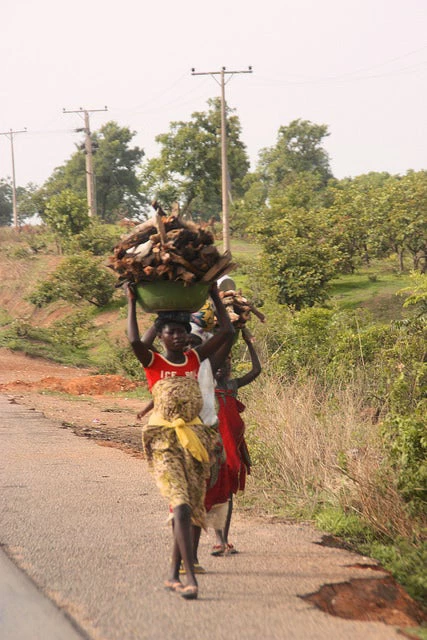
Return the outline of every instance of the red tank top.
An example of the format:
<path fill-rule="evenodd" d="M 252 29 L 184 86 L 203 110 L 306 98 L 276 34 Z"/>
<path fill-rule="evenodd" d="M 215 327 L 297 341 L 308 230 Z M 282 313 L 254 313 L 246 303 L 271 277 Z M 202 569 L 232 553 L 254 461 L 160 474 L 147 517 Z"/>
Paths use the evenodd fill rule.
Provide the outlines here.
<path fill-rule="evenodd" d="M 200 366 L 200 360 L 197 352 L 192 349 L 185 352 L 185 359 L 183 363 L 179 364 L 173 363 L 168 360 L 158 352 L 152 352 L 152 359 L 150 365 L 144 368 L 150 392 L 156 382 L 160 380 L 178 376 L 185 377 L 191 377 L 197 380 Z"/>

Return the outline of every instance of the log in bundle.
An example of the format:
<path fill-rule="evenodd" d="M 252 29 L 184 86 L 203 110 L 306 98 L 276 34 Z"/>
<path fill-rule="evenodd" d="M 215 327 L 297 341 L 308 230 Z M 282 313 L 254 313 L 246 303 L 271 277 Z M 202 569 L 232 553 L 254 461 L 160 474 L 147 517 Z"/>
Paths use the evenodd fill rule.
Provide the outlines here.
<path fill-rule="evenodd" d="M 121 286 L 125 282 L 141 284 L 159 281 L 179 282 L 189 285 L 199 282 L 210 283 L 234 268 L 230 252 L 220 254 L 214 243 L 213 234 L 195 223 L 182 220 L 178 215 L 167 215 L 156 202 L 152 204 L 156 212 L 156 216 L 137 226 L 115 246 L 107 266 L 114 270 L 119 276 L 117 286 Z"/>
<path fill-rule="evenodd" d="M 252 313 L 262 322 L 264 323 L 266 319 L 264 315 L 256 307 L 250 300 L 242 295 L 241 290 L 238 291 L 232 290 L 220 291 L 220 296 L 225 307 L 229 315 L 231 321 L 236 328 L 242 328 L 250 318 Z"/>

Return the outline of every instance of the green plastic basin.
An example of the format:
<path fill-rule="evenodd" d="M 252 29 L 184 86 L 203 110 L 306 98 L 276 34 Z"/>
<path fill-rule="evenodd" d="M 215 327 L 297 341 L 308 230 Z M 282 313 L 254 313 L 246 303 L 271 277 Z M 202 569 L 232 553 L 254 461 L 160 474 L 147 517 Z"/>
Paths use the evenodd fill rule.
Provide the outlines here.
<path fill-rule="evenodd" d="M 173 282 L 169 281 L 155 281 L 155 282 L 139 284 L 135 287 L 137 300 L 143 309 L 148 312 L 173 311 L 187 311 L 193 313 L 199 310 L 203 305 L 207 299 L 210 285 L 207 283 L 198 283 L 187 285 L 180 281 Z"/>

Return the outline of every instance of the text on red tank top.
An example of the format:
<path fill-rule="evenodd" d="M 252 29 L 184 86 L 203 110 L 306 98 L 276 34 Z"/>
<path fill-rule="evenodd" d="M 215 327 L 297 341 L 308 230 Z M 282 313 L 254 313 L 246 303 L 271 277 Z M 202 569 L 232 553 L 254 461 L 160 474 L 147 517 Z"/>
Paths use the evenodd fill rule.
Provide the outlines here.
<path fill-rule="evenodd" d="M 197 380 L 200 366 L 200 361 L 197 354 L 194 350 L 190 350 L 185 353 L 185 359 L 183 363 L 179 364 L 171 362 L 157 352 L 153 352 L 153 359 L 149 366 L 144 368 L 149 388 L 150 390 L 154 384 L 160 380 L 171 378 L 178 376 L 183 377 L 190 377 Z"/>

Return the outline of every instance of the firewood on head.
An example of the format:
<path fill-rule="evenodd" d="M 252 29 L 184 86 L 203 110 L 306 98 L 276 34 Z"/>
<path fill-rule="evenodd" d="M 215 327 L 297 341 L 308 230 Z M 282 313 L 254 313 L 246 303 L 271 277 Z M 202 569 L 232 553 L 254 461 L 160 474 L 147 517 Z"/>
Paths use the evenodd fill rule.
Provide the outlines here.
<path fill-rule="evenodd" d="M 213 235 L 193 222 L 184 221 L 175 215 L 167 215 L 157 202 L 154 202 L 157 218 L 153 218 L 135 227 L 134 232 L 127 235 L 114 247 L 113 253 L 108 262 L 108 267 L 114 270 L 121 278 L 134 282 L 152 281 L 157 278 L 161 279 L 180 280 L 186 284 L 198 282 L 211 282 L 234 266 L 229 252 L 220 255 L 213 242 Z M 162 269 L 157 273 L 157 267 L 168 265 L 168 271 Z"/>

